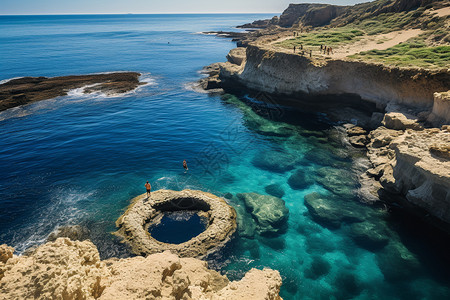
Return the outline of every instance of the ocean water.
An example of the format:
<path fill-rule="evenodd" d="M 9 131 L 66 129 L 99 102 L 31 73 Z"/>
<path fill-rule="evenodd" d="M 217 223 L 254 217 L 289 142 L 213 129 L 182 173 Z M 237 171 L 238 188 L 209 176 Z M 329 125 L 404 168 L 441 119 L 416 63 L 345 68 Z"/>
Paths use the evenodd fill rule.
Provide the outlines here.
<path fill-rule="evenodd" d="M 401 209 L 389 209 L 383 205 L 367 205 L 359 192 L 357 176 L 367 164 L 364 153 L 348 146 L 340 126 L 330 121 L 321 112 L 313 113 L 278 105 L 277 99 L 268 98 L 269 104 L 260 102 L 246 94 L 209 95 L 195 90 L 191 84 L 202 76 L 199 72 L 204 65 L 225 60 L 226 53 L 236 45 L 229 40 L 197 33 L 201 31 L 234 30 L 233 26 L 272 16 L 258 15 L 91 15 L 87 16 L 0 16 L 0 81 L 23 76 L 54 76 L 119 71 L 139 71 L 147 85 L 127 94 L 107 97 L 101 94 L 83 95 L 76 89 L 66 96 L 0 112 L 0 242 L 16 247 L 17 253 L 45 241 L 46 237 L 59 226 L 78 224 L 89 228 L 91 240 L 96 244 L 103 258 L 131 256 L 128 250 L 113 234 L 115 221 L 134 197 L 145 192 L 144 183 L 149 179 L 154 189 L 200 189 L 225 197 L 238 211 L 239 229 L 226 248 L 207 258 L 210 265 L 233 279 L 240 279 L 248 269 L 269 267 L 279 270 L 283 278 L 282 295 L 283 299 L 448 299 L 450 295 L 450 250 L 448 237 L 404 214 Z M 264 234 L 255 230 L 257 223 L 237 193 L 279 194 L 290 213 L 285 227 L 276 234 Z M 325 217 L 314 215 L 305 203 L 304 197 L 318 192 L 327 210 Z M 189 172 L 184 173 L 182 159 L 188 160 Z M 341 220 L 339 216 L 350 212 L 352 216 Z"/>

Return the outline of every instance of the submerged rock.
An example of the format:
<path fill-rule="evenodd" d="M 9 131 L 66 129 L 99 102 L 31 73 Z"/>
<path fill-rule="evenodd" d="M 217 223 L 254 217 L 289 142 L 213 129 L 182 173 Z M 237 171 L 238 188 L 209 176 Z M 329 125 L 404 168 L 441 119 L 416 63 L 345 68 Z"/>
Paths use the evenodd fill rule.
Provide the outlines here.
<path fill-rule="evenodd" d="M 317 170 L 314 176 L 314 180 L 320 184 L 325 188 L 331 192 L 339 196 L 347 198 L 353 198 L 355 191 L 357 181 L 354 177 L 352 173 L 346 170 L 329 167 L 324 167 Z"/>
<path fill-rule="evenodd" d="M 398 240 L 392 240 L 386 247 L 376 254 L 378 265 L 384 276 L 386 280 L 390 281 L 405 280 L 411 277 L 418 275 L 416 271 L 420 269 L 420 264 L 416 256 L 412 253 Z"/>
<path fill-rule="evenodd" d="M 235 208 L 237 215 L 237 231 L 240 237 L 248 238 L 252 239 L 256 235 L 257 225 L 251 214 L 247 211 L 245 207 L 241 205 L 239 205 L 235 207 Z"/>
<path fill-rule="evenodd" d="M 350 236 L 355 242 L 359 247 L 366 249 L 370 251 L 375 251 L 380 249 L 387 245 L 389 241 L 389 233 L 386 229 L 382 224 L 376 224 L 368 222 L 363 222 L 351 225 Z"/>
<path fill-rule="evenodd" d="M 270 195 L 280 198 L 282 198 L 283 197 L 285 193 L 282 187 L 278 184 L 271 184 L 265 187 L 265 191 Z"/>
<path fill-rule="evenodd" d="M 315 183 L 314 182 L 313 177 L 308 174 L 307 170 L 302 169 L 298 169 L 289 177 L 288 182 L 291 188 L 293 189 L 300 190 L 305 189 L 311 185 Z"/>
<path fill-rule="evenodd" d="M 236 196 L 243 201 L 251 214 L 258 224 L 258 231 L 262 234 L 278 233 L 284 230 L 286 225 L 289 214 L 289 210 L 286 208 L 284 200 L 277 197 L 266 195 L 262 195 L 255 193 L 241 193 Z"/>
<path fill-rule="evenodd" d="M 305 277 L 315 280 L 322 276 L 327 275 L 331 269 L 331 267 L 330 263 L 320 256 L 314 255 L 313 260 L 310 267 L 309 268 L 305 270 Z"/>
<path fill-rule="evenodd" d="M 343 222 L 349 223 L 362 222 L 364 221 L 365 216 L 364 212 L 358 209 L 357 205 L 347 201 L 340 201 L 334 196 L 326 196 L 315 192 L 305 196 L 304 198 L 305 204 L 313 219 L 318 223 L 326 227 L 333 228 L 339 228 Z"/>
<path fill-rule="evenodd" d="M 53 242 L 49 242 L 39 247 L 29 256 L 16 256 L 8 260 L 0 270 L 5 270 L 4 276 L 0 281 L 0 299 L 54 299 L 57 295 L 64 299 L 98 299 L 102 300 L 113 299 L 223 299 L 280 299 L 279 293 L 282 282 L 278 272 L 268 269 L 261 270 L 253 269 L 246 273 L 240 281 L 229 282 L 228 278 L 215 271 L 208 269 L 206 262 L 191 258 L 181 258 L 169 251 L 151 255 L 145 258 L 140 256 L 124 259 L 112 259 L 101 261 L 96 247 L 89 241 L 72 241 L 66 238 L 60 238 Z"/>
<path fill-rule="evenodd" d="M 293 155 L 285 153 L 274 151 L 264 151 L 257 154 L 252 161 L 253 165 L 261 169 L 270 171 L 275 172 L 282 173 L 293 169 L 299 160 Z"/>

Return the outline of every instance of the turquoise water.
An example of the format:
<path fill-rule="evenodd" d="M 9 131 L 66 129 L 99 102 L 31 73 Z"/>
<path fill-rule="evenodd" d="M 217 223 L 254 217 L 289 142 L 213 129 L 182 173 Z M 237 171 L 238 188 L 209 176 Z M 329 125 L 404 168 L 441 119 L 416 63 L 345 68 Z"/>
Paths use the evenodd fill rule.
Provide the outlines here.
<path fill-rule="evenodd" d="M 282 295 L 285 299 L 442 299 L 450 297 L 449 278 L 449 238 L 404 215 L 401 210 L 363 204 L 364 198 L 359 194 L 357 176 L 368 162 L 361 151 L 349 148 L 338 125 L 330 122 L 320 113 L 307 113 L 281 106 L 261 103 L 246 95 L 210 95 L 195 91 L 190 84 L 202 76 L 198 72 L 204 65 L 223 60 L 228 50 L 235 46 L 230 40 L 196 34 L 200 31 L 231 30 L 233 26 L 269 16 L 257 15 L 116 15 L 111 16 L 34 16 L 0 17 L 0 80 L 23 76 L 51 76 L 118 71 L 139 71 L 148 84 L 131 93 L 114 97 L 99 95 L 84 95 L 74 90 L 68 96 L 40 102 L 0 113 L 0 243 L 12 244 L 19 254 L 30 246 L 41 243 L 59 225 L 82 224 L 90 229 L 90 236 L 104 258 L 130 256 L 128 249 L 111 234 L 115 229 L 114 221 L 122 214 L 130 199 L 145 192 L 144 183 L 149 179 L 154 190 L 165 188 L 179 190 L 187 188 L 208 191 L 227 198 L 238 212 L 239 231 L 225 249 L 207 258 L 210 266 L 237 280 L 252 267 L 269 267 L 279 270 L 283 278 Z M 265 234 L 255 229 L 257 223 L 236 193 L 278 194 L 285 202 L 290 214 L 285 227 L 276 234 Z M 314 216 L 305 204 L 304 197 L 314 192 L 320 193 L 331 210 L 327 219 Z M 188 160 L 189 172 L 184 173 L 182 159 Z M 351 212 L 352 218 L 338 219 L 343 212 Z"/>

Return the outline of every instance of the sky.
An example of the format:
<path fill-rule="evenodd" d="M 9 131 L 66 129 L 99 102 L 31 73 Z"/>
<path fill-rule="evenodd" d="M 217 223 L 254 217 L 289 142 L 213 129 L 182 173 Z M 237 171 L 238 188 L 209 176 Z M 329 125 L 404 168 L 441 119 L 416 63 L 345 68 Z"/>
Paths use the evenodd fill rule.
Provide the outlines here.
<path fill-rule="evenodd" d="M 271 13 L 280 14 L 291 3 L 326 3 L 338 5 L 350 5 L 363 2 L 368 2 L 368 0 L 310 0 L 306 1 L 284 0 L 223 0 L 219 1 L 215 0 L 0 0 L 0 15 L 19 14 L 106 14 L 133 13 Z"/>

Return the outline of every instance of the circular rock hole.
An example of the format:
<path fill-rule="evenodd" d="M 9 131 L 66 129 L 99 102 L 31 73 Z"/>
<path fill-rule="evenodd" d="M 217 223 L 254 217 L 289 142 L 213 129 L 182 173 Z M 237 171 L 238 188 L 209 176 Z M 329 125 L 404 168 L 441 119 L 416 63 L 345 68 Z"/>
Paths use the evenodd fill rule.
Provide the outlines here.
<path fill-rule="evenodd" d="M 208 222 L 205 218 L 200 216 L 197 211 L 184 211 L 165 212 L 159 223 L 149 227 L 149 232 L 153 238 L 161 242 L 173 244 L 180 244 L 189 240 L 203 232 L 207 227 Z"/>

